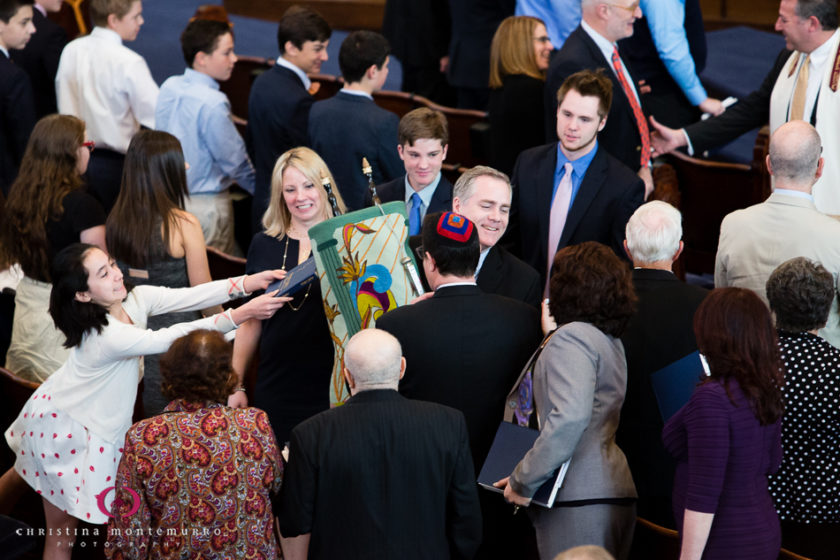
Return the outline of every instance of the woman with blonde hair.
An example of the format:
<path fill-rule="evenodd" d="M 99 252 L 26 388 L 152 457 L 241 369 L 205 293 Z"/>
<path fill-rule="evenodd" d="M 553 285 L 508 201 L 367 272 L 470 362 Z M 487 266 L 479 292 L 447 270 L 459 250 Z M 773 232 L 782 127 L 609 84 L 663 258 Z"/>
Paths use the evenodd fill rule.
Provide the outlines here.
<path fill-rule="evenodd" d="M 333 348 L 318 281 L 294 295 L 293 300 L 271 319 L 264 321 L 253 320 L 241 326 L 234 344 L 233 366 L 240 378 L 240 386 L 229 399 L 229 406 L 242 407 L 249 405 L 242 380 L 255 351 L 259 348 L 259 363 L 252 405 L 265 410 L 280 444 L 288 439 L 291 429 L 301 421 L 329 407 L 328 391 L 333 365 Z M 322 182 L 322 176 L 330 179 L 339 211 L 344 212 L 345 206 L 331 173 L 319 155 L 309 148 L 298 147 L 281 154 L 272 172 L 270 202 L 262 221 L 265 231 L 255 234 L 248 253 L 246 269 L 249 273 L 269 269 L 291 270 L 312 255 L 308 229 L 332 217 L 332 208 Z"/>
<path fill-rule="evenodd" d="M 86 171 L 94 143 L 86 140 L 85 123 L 76 117 L 65 115 L 48 115 L 36 124 L 28 142 L 17 178 L 10 188 L 0 232 L 0 270 L 17 263 L 25 274 L 17 289 L 12 335 L 6 365 L 10 370 L 31 381 L 42 382 L 63 364 L 69 352 L 63 345 L 65 340 L 46 311 L 51 287 L 50 265 L 56 253 L 72 243 L 83 242 L 105 248 L 105 213 L 99 202 L 85 190 L 81 176 Z"/>
<path fill-rule="evenodd" d="M 525 149 L 543 144 L 545 139 L 544 122 L 544 99 L 545 74 L 548 68 L 550 55 L 553 49 L 544 24 L 541 20 L 530 16 L 511 16 L 502 21 L 493 38 L 490 55 L 490 85 L 489 116 L 491 128 L 491 161 L 494 167 L 510 175 L 517 156 Z"/>

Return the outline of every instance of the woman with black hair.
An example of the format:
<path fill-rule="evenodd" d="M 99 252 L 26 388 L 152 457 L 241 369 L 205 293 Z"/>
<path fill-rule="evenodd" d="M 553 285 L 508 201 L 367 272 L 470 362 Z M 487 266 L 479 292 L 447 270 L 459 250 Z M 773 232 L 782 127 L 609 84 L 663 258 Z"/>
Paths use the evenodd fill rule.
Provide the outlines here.
<path fill-rule="evenodd" d="M 70 558 L 73 542 L 62 535 L 72 535 L 79 519 L 92 523 L 106 523 L 109 515 L 108 489 L 113 486 L 124 437 L 129 427 L 140 375 L 139 356 L 165 352 L 173 340 L 195 329 L 206 328 L 225 332 L 250 319 L 267 319 L 289 299 L 266 293 L 241 306 L 207 318 L 155 331 L 146 329 L 148 316 L 175 310 L 202 309 L 266 288 L 273 280 L 285 277 L 282 271 L 273 270 L 177 290 L 142 285 L 128 292 L 119 268 L 105 252 L 92 245 L 73 244 L 56 255 L 52 269 L 53 287 L 50 298 L 50 312 L 56 325 L 66 336 L 66 346 L 72 350 L 66 363 L 36 391 L 4 436 L 16 457 L 14 471 L 42 496 L 47 524 L 45 557 Z"/>

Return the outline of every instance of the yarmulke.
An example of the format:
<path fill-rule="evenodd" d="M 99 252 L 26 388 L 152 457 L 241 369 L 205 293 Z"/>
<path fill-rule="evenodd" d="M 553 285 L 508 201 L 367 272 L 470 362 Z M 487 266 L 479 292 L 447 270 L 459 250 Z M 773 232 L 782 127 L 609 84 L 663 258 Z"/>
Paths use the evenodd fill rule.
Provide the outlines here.
<path fill-rule="evenodd" d="M 444 212 L 439 219 L 437 225 L 436 230 L 438 234 L 444 237 L 463 244 L 469 240 L 474 228 L 474 224 L 464 216 L 453 212 Z"/>

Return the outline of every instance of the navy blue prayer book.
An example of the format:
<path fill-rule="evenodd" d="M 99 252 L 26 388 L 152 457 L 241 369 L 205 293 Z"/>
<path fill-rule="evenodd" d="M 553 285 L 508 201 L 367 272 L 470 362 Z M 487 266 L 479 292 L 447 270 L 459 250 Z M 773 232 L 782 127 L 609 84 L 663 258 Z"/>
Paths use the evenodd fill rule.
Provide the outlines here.
<path fill-rule="evenodd" d="M 478 477 L 478 482 L 481 487 L 501 494 L 503 490 L 492 486 L 495 482 L 510 475 L 525 455 L 533 446 L 539 434 L 538 430 L 503 421 L 499 427 L 490 450 Z M 545 507 L 551 507 L 562 484 L 569 465 L 568 460 L 561 465 L 537 491 L 532 498 L 532 503 Z"/>
<path fill-rule="evenodd" d="M 689 401 L 697 385 L 707 374 L 707 369 L 699 352 L 696 351 L 650 375 L 651 381 L 662 417 L 665 422 Z"/>
<path fill-rule="evenodd" d="M 274 297 L 293 295 L 313 282 L 317 281 L 317 269 L 314 257 L 310 257 L 302 263 L 288 271 L 285 277 L 270 284 L 266 289 L 265 293 L 270 293 L 275 290 L 280 290 Z"/>

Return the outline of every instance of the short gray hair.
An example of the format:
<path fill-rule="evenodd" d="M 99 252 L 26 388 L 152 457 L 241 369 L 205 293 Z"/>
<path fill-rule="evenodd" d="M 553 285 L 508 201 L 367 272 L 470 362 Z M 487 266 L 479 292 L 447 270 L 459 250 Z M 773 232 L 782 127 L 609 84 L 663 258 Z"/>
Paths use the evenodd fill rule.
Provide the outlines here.
<path fill-rule="evenodd" d="M 463 202 L 469 199 L 474 193 L 474 184 L 477 179 L 483 176 L 486 176 L 500 180 L 507 184 L 510 190 L 510 178 L 506 174 L 491 167 L 482 165 L 478 165 L 463 172 L 456 182 L 453 188 L 453 197 L 456 197 Z"/>
<path fill-rule="evenodd" d="M 640 206 L 632 215 L 626 225 L 625 233 L 628 249 L 634 261 L 645 263 L 651 263 L 659 261 L 670 261 L 679 249 L 679 244 L 682 236 L 681 215 L 679 211 L 671 205 L 662 201 L 651 201 Z"/>
<path fill-rule="evenodd" d="M 344 366 L 351 373 L 356 384 L 359 389 L 386 386 L 396 386 L 399 381 L 401 366 L 402 351 L 399 341 L 392 335 L 382 330 L 370 328 L 356 333 L 347 343 L 344 354 Z"/>

